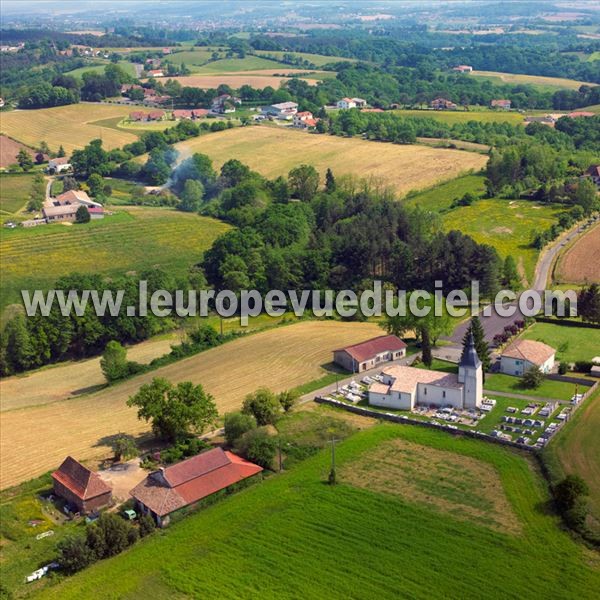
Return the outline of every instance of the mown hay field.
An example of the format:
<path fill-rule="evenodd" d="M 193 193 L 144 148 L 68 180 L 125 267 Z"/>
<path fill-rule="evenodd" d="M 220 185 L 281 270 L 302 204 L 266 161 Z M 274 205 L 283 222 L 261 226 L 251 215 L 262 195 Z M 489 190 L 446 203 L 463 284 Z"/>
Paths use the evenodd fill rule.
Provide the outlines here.
<path fill-rule="evenodd" d="M 2 113 L 0 117 L 0 130 L 10 137 L 33 147 L 38 146 L 41 141 L 46 141 L 52 151 L 57 151 L 61 144 L 67 153 L 82 148 L 92 139 L 101 138 L 105 149 L 112 149 L 136 140 L 137 136 L 125 131 L 106 128 L 95 124 L 96 121 L 113 117 L 124 117 L 131 111 L 131 107 L 105 104 L 80 103 L 59 107 L 31 110 L 18 110 Z"/>
<path fill-rule="evenodd" d="M 566 78 L 550 77 L 487 71 L 481 71 L 475 70 L 469 76 L 484 77 L 497 82 L 512 84 L 529 84 L 540 88 L 553 89 L 565 89 L 578 90 L 580 86 L 585 85 L 594 86 L 597 84 L 583 82 Z"/>
<path fill-rule="evenodd" d="M 208 154 L 218 167 L 231 158 L 236 158 L 267 177 L 271 178 L 286 174 L 299 163 L 314 165 L 323 178 L 327 168 L 331 168 L 335 175 L 352 175 L 380 179 L 395 189 L 399 195 L 451 179 L 464 172 L 481 169 L 486 163 L 487 157 L 472 152 L 444 149 L 437 149 L 415 145 L 401 145 L 301 132 L 289 128 L 257 126 L 233 129 L 186 141 L 174 146 L 188 153 L 197 152 Z"/>
<path fill-rule="evenodd" d="M 186 517 L 119 556 L 97 563 L 83 572 L 44 590 L 44 597 L 64 600 L 94 597 L 143 598 L 251 598 L 408 598 L 428 600 L 432 598 L 594 598 L 600 585 L 599 558 L 561 530 L 559 520 L 551 511 L 547 488 L 530 458 L 499 446 L 417 427 L 378 424 L 337 443 L 338 486 L 325 485 L 330 465 L 330 452 L 327 448 L 283 475 L 275 476 Z M 384 444 L 398 443 L 407 449 L 403 464 L 394 463 L 394 472 L 412 468 L 416 475 L 409 483 L 420 488 L 429 502 L 419 502 L 420 497 L 391 493 L 375 484 L 374 490 L 343 476 L 359 461 L 365 461 Z M 480 490 L 469 487 L 452 495 L 453 510 L 449 513 L 438 509 L 432 499 L 447 503 L 454 483 L 453 474 L 473 479 L 481 471 L 496 484 L 487 503 Z M 481 500 L 479 508 L 488 513 L 500 499 L 509 510 L 505 516 L 522 532 L 515 534 L 513 529 L 492 529 L 488 517 L 464 519 L 463 507 Z M 367 483 L 385 480 L 386 466 L 374 462 L 363 473 Z M 439 457 L 450 457 L 453 468 L 434 480 L 432 470 L 441 468 Z"/>
<path fill-rule="evenodd" d="M 595 225 L 584 235 L 578 238 L 576 242 L 564 252 L 559 259 L 555 268 L 555 279 L 562 283 L 585 283 L 600 282 L 600 262 L 598 258 L 600 255 L 600 225 Z"/>
<path fill-rule="evenodd" d="M 53 224 L 31 229 L 0 230 L 0 262 L 3 274 L 0 295 L 0 308 L 4 309 L 7 304 L 21 301 L 20 289 L 49 289 L 57 278 L 75 272 L 85 273 L 120 274 L 131 271 L 138 271 L 155 266 L 164 268 L 175 274 L 183 274 L 196 262 L 217 237 L 228 229 L 228 225 L 212 219 L 169 209 L 129 207 L 123 211 L 83 225 Z"/>
<path fill-rule="evenodd" d="M 382 333 L 375 323 L 300 322 L 247 336 L 84 397 L 0 413 L 0 427 L 2 434 L 0 441 L 0 488 L 11 486 L 39 475 L 59 465 L 65 455 L 70 454 L 82 460 L 109 455 L 108 438 L 122 432 L 137 435 L 149 432 L 148 424 L 138 420 L 136 410 L 126 406 L 127 398 L 136 393 L 142 384 L 150 382 L 153 377 L 163 377 L 175 382 L 188 380 L 204 386 L 215 398 L 220 414 L 239 409 L 245 396 L 263 385 L 277 392 L 320 378 L 325 374 L 323 366 L 331 362 L 333 349 L 368 339 Z"/>
<path fill-rule="evenodd" d="M 30 148 L 4 135 L 0 135 L 0 168 L 4 169 L 17 163 L 17 154 L 24 148 L 35 161 L 35 152 Z"/>
<path fill-rule="evenodd" d="M 196 87 L 204 89 L 215 89 L 220 85 L 227 85 L 234 89 L 237 89 L 244 85 L 249 85 L 257 89 L 263 89 L 267 87 L 279 88 L 282 84 L 290 79 L 289 77 L 278 77 L 262 74 L 259 75 L 242 73 L 232 74 L 228 73 L 223 75 L 212 74 L 210 75 L 191 75 L 171 78 L 185 87 Z M 302 79 L 312 85 L 316 85 L 318 80 L 309 76 Z"/>
<path fill-rule="evenodd" d="M 331 63 L 342 62 L 356 62 L 356 59 L 336 56 L 327 56 L 309 53 L 297 52 L 269 51 L 258 50 L 254 52 L 260 56 L 273 56 L 279 60 L 283 59 L 284 54 L 291 54 L 295 57 L 306 60 L 318 67 Z"/>

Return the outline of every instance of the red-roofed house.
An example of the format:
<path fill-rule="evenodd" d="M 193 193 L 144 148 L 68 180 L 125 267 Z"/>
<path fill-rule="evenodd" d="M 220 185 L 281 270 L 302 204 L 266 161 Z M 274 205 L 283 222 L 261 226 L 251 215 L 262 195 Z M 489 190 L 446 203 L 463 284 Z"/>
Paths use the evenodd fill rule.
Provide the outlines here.
<path fill-rule="evenodd" d="M 457 108 L 457 105 L 449 100 L 442 98 L 435 98 L 430 104 L 431 108 L 438 110 L 452 110 Z"/>
<path fill-rule="evenodd" d="M 164 75 L 163 71 L 161 69 L 157 69 L 155 70 L 149 70 L 147 73 L 148 77 L 156 78 L 163 77 Z"/>
<path fill-rule="evenodd" d="M 468 73 L 473 71 L 473 67 L 469 65 L 459 65 L 455 67 L 451 70 L 463 73 Z"/>
<path fill-rule="evenodd" d="M 157 110 L 155 111 L 151 111 L 146 117 L 148 121 L 153 121 L 162 120 L 165 116 L 165 112 L 161 110 Z"/>
<path fill-rule="evenodd" d="M 54 493 L 76 507 L 80 513 L 86 513 L 98 510 L 106 506 L 111 502 L 112 490 L 98 475 L 87 468 L 69 455 L 63 462 L 57 471 L 52 474 Z"/>
<path fill-rule="evenodd" d="M 172 513 L 185 507 L 191 506 L 206 498 L 239 482 L 257 475 L 262 472 L 262 468 L 230 452 L 215 448 L 176 464 L 153 472 L 129 493 L 135 499 L 141 511 L 152 516 L 161 527 L 168 525 Z"/>
<path fill-rule="evenodd" d="M 510 110 L 511 106 L 511 100 L 505 99 L 495 99 L 491 100 L 491 107 L 506 110 Z"/>
<path fill-rule="evenodd" d="M 589 176 L 594 183 L 599 187 L 600 187 L 600 165 L 593 165 L 588 168 L 586 172 L 586 176 Z"/>
<path fill-rule="evenodd" d="M 297 128 L 301 128 L 305 129 L 309 127 L 313 127 L 316 126 L 316 121 L 310 111 L 301 111 L 293 115 L 293 126 Z"/>
<path fill-rule="evenodd" d="M 361 372 L 375 367 L 383 363 L 402 358 L 406 356 L 406 345 L 401 339 L 394 335 L 383 335 L 367 341 L 340 349 L 334 350 L 334 362 L 351 372 Z"/>
<path fill-rule="evenodd" d="M 142 111 L 134 111 L 129 114 L 129 119 L 132 121 L 140 121 L 144 120 L 144 119 L 146 115 L 147 114 Z"/>
<path fill-rule="evenodd" d="M 192 111 L 190 110 L 178 109 L 174 109 L 172 114 L 175 119 L 191 119 L 192 117 Z"/>

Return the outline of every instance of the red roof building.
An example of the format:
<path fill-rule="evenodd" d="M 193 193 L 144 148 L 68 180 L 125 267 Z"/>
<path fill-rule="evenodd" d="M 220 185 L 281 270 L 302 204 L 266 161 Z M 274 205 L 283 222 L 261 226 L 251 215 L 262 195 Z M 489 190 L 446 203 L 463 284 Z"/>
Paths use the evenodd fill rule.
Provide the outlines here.
<path fill-rule="evenodd" d="M 490 104 L 492 108 L 497 108 L 501 109 L 508 110 L 511 108 L 511 100 L 505 99 L 493 99 Z"/>
<path fill-rule="evenodd" d="M 98 475 L 87 468 L 69 455 L 63 462 L 57 471 L 52 474 L 54 493 L 76 507 L 80 513 L 86 513 L 94 511 L 106 506 L 111 502 L 112 490 Z"/>
<path fill-rule="evenodd" d="M 172 114 L 175 119 L 191 119 L 192 117 L 192 111 L 190 110 L 178 109 L 174 109 Z"/>
<path fill-rule="evenodd" d="M 375 367 L 386 362 L 399 359 L 406 356 L 406 345 L 401 339 L 394 335 L 383 335 L 364 342 L 339 349 L 333 351 L 334 357 L 334 362 L 351 372 L 358 373 Z"/>
<path fill-rule="evenodd" d="M 141 111 L 134 111 L 129 114 L 129 119 L 133 121 L 142 121 L 145 117 L 146 115 L 147 114 Z"/>
<path fill-rule="evenodd" d="M 163 119 L 165 115 L 165 112 L 161 110 L 156 110 L 158 111 L 151 111 L 147 116 L 147 120 L 151 121 L 155 121 Z"/>
<path fill-rule="evenodd" d="M 215 448 L 176 464 L 153 472 L 130 492 L 142 511 L 147 514 L 151 514 L 160 526 L 166 526 L 170 520 L 169 515 L 178 510 L 195 504 L 201 500 L 246 479 L 254 476 L 262 472 L 262 468 L 230 452 Z"/>

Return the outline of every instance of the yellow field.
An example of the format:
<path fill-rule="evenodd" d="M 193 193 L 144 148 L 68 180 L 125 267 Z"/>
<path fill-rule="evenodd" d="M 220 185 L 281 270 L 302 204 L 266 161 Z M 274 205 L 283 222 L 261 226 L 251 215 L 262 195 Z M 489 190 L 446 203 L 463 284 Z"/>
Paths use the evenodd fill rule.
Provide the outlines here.
<path fill-rule="evenodd" d="M 92 139 L 102 138 L 104 149 L 112 149 L 137 140 L 137 136 L 128 132 L 100 126 L 93 123 L 99 120 L 126 116 L 132 111 L 131 107 L 105 104 L 80 103 L 66 106 L 34 110 L 23 110 L 0 113 L 0 130 L 10 137 L 31 146 L 36 147 L 42 141 L 46 141 L 52 150 L 57 151 L 61 143 L 67 153 L 83 147 Z"/>
<path fill-rule="evenodd" d="M 332 361 L 332 349 L 380 335 L 381 330 L 376 324 L 324 321 L 294 324 L 247 336 L 91 395 L 80 398 L 0 413 L 0 429 L 2 433 L 0 444 L 0 488 L 5 488 L 39 475 L 57 466 L 68 453 L 81 460 L 103 457 L 108 454 L 107 438 L 121 432 L 137 435 L 147 433 L 150 427 L 137 419 L 136 410 L 126 406 L 126 399 L 154 377 L 164 377 L 175 382 L 187 380 L 202 384 L 215 398 L 220 414 L 239 408 L 245 395 L 261 386 L 266 386 L 278 392 L 318 378 L 325 374 L 322 366 Z"/>
<path fill-rule="evenodd" d="M 260 74 L 252 74 L 244 73 L 220 75 L 194 75 L 171 78 L 185 87 L 198 87 L 204 89 L 215 89 L 222 84 L 228 85 L 234 89 L 238 89 L 244 85 L 249 85 L 257 89 L 263 89 L 267 87 L 279 88 L 285 82 L 290 79 L 287 77 L 274 77 L 269 70 Z M 319 80 L 309 77 L 305 78 L 301 78 L 306 81 L 311 85 L 316 85 Z"/>
<path fill-rule="evenodd" d="M 491 78 L 510 84 L 529 84 L 542 87 L 569 89 L 577 90 L 582 85 L 587 85 L 594 86 L 597 84 L 582 82 L 565 78 L 537 76 L 488 71 L 473 71 L 470 75 L 475 76 Z"/>
<path fill-rule="evenodd" d="M 233 129 L 186 141 L 175 146 L 181 150 L 204 153 L 210 156 L 218 167 L 231 158 L 236 158 L 267 177 L 271 178 L 286 174 L 294 167 L 301 163 L 313 164 L 323 175 L 328 167 L 337 175 L 350 174 L 362 177 L 375 177 L 394 187 L 398 193 L 403 194 L 413 189 L 424 188 L 455 177 L 460 173 L 472 170 L 480 170 L 486 163 L 487 157 L 473 152 L 432 148 L 415 145 L 408 146 L 323 135 L 310 134 L 289 128 L 257 126 Z"/>

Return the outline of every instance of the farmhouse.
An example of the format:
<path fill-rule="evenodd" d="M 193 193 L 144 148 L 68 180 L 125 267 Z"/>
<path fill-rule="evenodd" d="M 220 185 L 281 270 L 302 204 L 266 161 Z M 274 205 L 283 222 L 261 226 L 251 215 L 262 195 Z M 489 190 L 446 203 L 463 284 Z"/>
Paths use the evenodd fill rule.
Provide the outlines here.
<path fill-rule="evenodd" d="M 190 110 L 180 109 L 176 109 L 172 111 L 173 118 L 178 119 L 194 119 L 201 118 L 207 116 L 209 111 L 205 109 L 194 109 Z"/>
<path fill-rule="evenodd" d="M 333 351 L 334 358 L 334 362 L 349 371 L 358 373 L 373 368 L 382 363 L 406 357 L 406 345 L 401 339 L 394 335 L 384 335 L 354 345 L 339 349 Z"/>
<path fill-rule="evenodd" d="M 308 111 L 297 112 L 293 117 L 293 127 L 304 129 L 311 127 L 315 127 L 318 121 L 314 118 L 312 113 Z"/>
<path fill-rule="evenodd" d="M 533 367 L 537 367 L 544 373 L 550 372 L 554 365 L 556 350 L 548 345 L 538 341 L 530 340 L 517 340 L 506 348 L 501 355 L 500 371 L 506 374 L 520 376 Z"/>
<path fill-rule="evenodd" d="M 129 114 L 129 119 L 132 121 L 143 121 L 146 115 L 147 114 L 142 111 L 134 111 Z"/>
<path fill-rule="evenodd" d="M 440 110 L 452 110 L 457 108 L 457 105 L 449 100 L 442 98 L 437 98 L 430 102 L 431 109 Z"/>
<path fill-rule="evenodd" d="M 413 410 L 416 405 L 443 407 L 450 406 L 460 409 L 479 408 L 482 402 L 483 382 L 482 364 L 475 349 L 473 337 L 471 335 L 467 346 L 459 364 L 459 375 L 401 365 L 392 365 L 382 370 L 381 375 L 382 381 L 371 384 L 368 391 L 369 405 L 405 410 Z"/>
<path fill-rule="evenodd" d="M 463 73 L 469 73 L 473 71 L 473 67 L 469 65 L 459 65 L 455 67 L 451 70 Z"/>
<path fill-rule="evenodd" d="M 274 104 L 261 109 L 264 114 L 275 118 L 284 120 L 288 120 L 294 116 L 298 111 L 298 104 L 294 102 L 284 102 L 282 103 Z"/>
<path fill-rule="evenodd" d="M 129 493 L 135 499 L 141 511 L 152 516 L 160 527 L 168 525 L 172 513 L 185 507 L 193 505 L 202 500 L 241 481 L 257 475 L 262 472 L 262 468 L 230 452 L 215 448 L 176 464 L 153 472 Z"/>
<path fill-rule="evenodd" d="M 161 110 L 157 110 L 155 111 L 151 111 L 146 117 L 148 121 L 157 121 L 162 120 L 165 116 L 165 112 Z"/>
<path fill-rule="evenodd" d="M 213 99 L 211 106 L 212 111 L 218 113 L 222 114 L 235 112 L 237 105 L 241 104 L 241 99 L 233 96 L 229 94 L 222 94 Z"/>
<path fill-rule="evenodd" d="M 47 169 L 49 172 L 60 173 L 68 170 L 72 167 L 67 157 L 56 157 L 58 158 L 53 158 L 49 160 Z"/>
<path fill-rule="evenodd" d="M 492 108 L 496 108 L 504 110 L 510 110 L 511 106 L 511 101 L 507 99 L 493 99 L 491 102 L 491 106 Z"/>
<path fill-rule="evenodd" d="M 340 100 L 336 103 L 337 108 L 342 109 L 358 108 L 362 108 L 366 106 L 366 100 L 359 98 L 349 98 L 345 97 Z"/>
<path fill-rule="evenodd" d="M 47 223 L 58 222 L 74 222 L 76 218 L 77 209 L 83 205 L 87 207 L 91 218 L 98 219 L 104 217 L 104 210 L 101 204 L 93 201 L 89 197 L 86 192 L 79 190 L 70 190 L 46 201 L 42 210 L 43 217 Z"/>
<path fill-rule="evenodd" d="M 52 475 L 54 494 L 75 506 L 80 513 L 87 513 L 98 510 L 106 506 L 111 502 L 112 490 L 98 475 L 87 468 L 69 455 Z"/>

